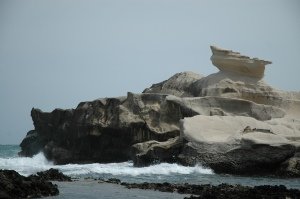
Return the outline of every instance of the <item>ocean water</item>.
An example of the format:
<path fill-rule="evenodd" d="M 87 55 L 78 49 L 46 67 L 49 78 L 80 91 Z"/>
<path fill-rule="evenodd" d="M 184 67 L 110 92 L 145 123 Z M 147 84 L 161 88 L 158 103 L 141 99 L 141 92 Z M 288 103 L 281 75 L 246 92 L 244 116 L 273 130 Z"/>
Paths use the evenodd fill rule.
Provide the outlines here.
<path fill-rule="evenodd" d="M 46 159 L 42 153 L 37 154 L 31 158 L 25 157 L 18 157 L 17 153 L 21 150 L 18 145 L 0 145 L 0 169 L 11 169 L 15 170 L 21 174 L 27 176 L 34 173 L 52 168 L 58 169 L 65 174 L 77 179 L 94 178 L 118 178 L 122 181 L 127 182 L 136 182 L 140 183 L 145 182 L 160 182 L 181 183 L 204 184 L 210 184 L 217 185 L 222 183 L 235 184 L 240 184 L 249 186 L 264 185 L 284 185 L 290 188 L 300 189 L 300 179 L 286 179 L 259 177 L 247 177 L 228 175 L 222 175 L 214 174 L 212 170 L 208 168 L 205 168 L 200 165 L 189 167 L 173 164 L 163 163 L 146 167 L 138 168 L 133 167 L 133 163 L 131 162 L 101 164 L 97 163 L 89 164 L 78 164 L 56 165 Z"/>
<path fill-rule="evenodd" d="M 50 199 L 114 199 L 118 198 L 131 199 L 154 199 L 152 198 L 159 199 L 182 199 L 185 197 L 191 195 L 184 194 L 172 193 L 149 190 L 132 189 L 128 189 L 120 185 L 104 183 L 98 183 L 97 181 L 87 180 L 82 181 L 70 182 L 54 182 L 59 186 L 60 193 L 58 196 L 48 197 Z"/>

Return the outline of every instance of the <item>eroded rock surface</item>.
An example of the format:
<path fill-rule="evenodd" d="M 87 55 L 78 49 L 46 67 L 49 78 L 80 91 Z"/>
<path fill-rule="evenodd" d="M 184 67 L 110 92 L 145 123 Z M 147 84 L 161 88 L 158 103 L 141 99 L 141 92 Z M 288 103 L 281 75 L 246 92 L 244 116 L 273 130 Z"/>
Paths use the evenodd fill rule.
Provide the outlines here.
<path fill-rule="evenodd" d="M 201 162 L 214 169 L 214 171 L 222 173 L 227 172 L 238 174 L 257 174 L 260 172 L 272 174 L 283 162 L 294 156 L 297 146 L 295 142 L 292 138 L 297 134 L 297 130 L 300 126 L 299 120 L 295 123 L 286 121 L 287 126 L 283 126 L 278 122 L 271 121 L 271 120 L 262 122 L 250 117 L 238 116 L 213 116 L 209 117 L 200 115 L 182 120 L 182 133 L 184 137 L 188 141 L 183 150 L 183 159 L 188 164 L 195 164 Z M 189 154 L 195 154 L 190 156 Z"/>
<path fill-rule="evenodd" d="M 167 80 L 153 85 L 141 94 L 128 93 L 125 97 L 99 99 L 89 102 L 82 102 L 74 109 L 63 110 L 57 109 L 49 113 L 44 112 L 38 109 L 32 109 L 31 114 L 34 123 L 35 129 L 29 132 L 21 144 L 21 155 L 31 156 L 41 151 L 45 152 L 46 157 L 58 164 L 94 162 L 116 162 L 133 160 L 136 166 L 143 166 L 163 161 L 170 162 L 177 162 L 189 165 L 202 164 L 210 166 L 217 172 L 229 173 L 250 174 L 255 170 L 260 173 L 287 176 L 300 176 L 299 161 L 300 135 L 300 92 L 286 92 L 274 88 L 263 81 L 265 65 L 271 62 L 244 56 L 232 51 L 212 47 L 212 62 L 221 71 L 204 77 L 191 72 L 178 73 Z"/>
<path fill-rule="evenodd" d="M 160 142 L 153 140 L 148 141 L 146 142 L 134 144 L 132 147 L 132 155 L 133 153 L 132 160 L 133 160 L 135 165 L 138 166 L 147 166 L 151 164 L 156 163 L 165 162 L 174 163 L 178 162 L 178 156 L 182 151 L 183 141 L 178 136 L 174 138 L 171 138 L 168 140 L 164 142 Z"/>
<path fill-rule="evenodd" d="M 211 48 L 213 55 L 211 56 L 211 60 L 213 64 L 214 65 L 221 71 L 233 73 L 237 73 L 238 75 L 247 76 L 260 79 L 264 76 L 265 66 L 265 65 L 270 64 L 273 62 L 257 59 L 259 58 L 251 58 L 247 56 L 242 55 L 238 52 L 233 52 L 232 50 L 228 50 L 220 48 L 215 46 L 211 46 Z"/>
<path fill-rule="evenodd" d="M 63 110 L 57 109 L 50 113 L 43 112 L 38 109 L 32 109 L 31 113 L 35 128 L 34 135 L 31 130 L 21 144 L 22 150 L 20 155 L 33 155 L 39 151 L 43 151 L 48 159 L 54 160 L 58 164 L 63 164 L 73 162 L 115 162 L 128 161 L 130 158 L 130 148 L 134 144 L 151 140 L 155 140 L 160 142 L 179 135 L 179 121 L 182 117 L 176 106 L 173 106 L 166 102 L 167 95 L 159 94 L 138 94 L 128 93 L 128 97 L 99 99 L 91 102 L 81 102 L 76 109 L 68 110 Z"/>
<path fill-rule="evenodd" d="M 160 93 L 173 95 L 181 97 L 192 97 L 193 95 L 191 88 L 191 85 L 202 78 L 204 76 L 191 72 L 184 72 L 180 73 L 177 73 L 167 80 L 164 81 L 156 84 L 153 84 L 150 88 L 146 88 L 143 92 L 144 93 Z"/>

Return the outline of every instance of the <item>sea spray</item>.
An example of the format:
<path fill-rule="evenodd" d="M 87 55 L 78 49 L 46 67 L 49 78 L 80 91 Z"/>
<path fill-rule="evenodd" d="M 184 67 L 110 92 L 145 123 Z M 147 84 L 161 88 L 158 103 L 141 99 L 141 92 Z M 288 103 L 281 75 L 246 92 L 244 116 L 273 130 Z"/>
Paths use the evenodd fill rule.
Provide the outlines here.
<path fill-rule="evenodd" d="M 132 162 L 125 162 L 121 163 L 115 163 L 101 164 L 97 163 L 91 164 L 81 164 L 83 165 L 75 164 L 71 164 L 59 166 L 54 166 L 59 169 L 64 173 L 68 175 L 75 175 L 92 174 L 90 173 L 99 174 L 125 175 L 133 176 L 146 175 L 164 175 L 181 174 L 185 174 L 185 175 L 194 173 L 209 174 L 213 173 L 211 169 L 201 167 L 201 166 L 190 167 L 186 167 L 181 165 L 176 164 L 162 163 L 145 167 L 134 167 Z"/>
<path fill-rule="evenodd" d="M 250 186 L 263 185 L 278 185 L 283 184 L 289 188 L 300 188 L 300 179 L 284 179 L 260 177 L 249 177 L 226 175 L 222 175 L 214 174 L 211 169 L 204 168 L 200 165 L 192 167 L 188 167 L 180 165 L 174 164 L 163 163 L 146 167 L 142 167 L 138 168 L 134 167 L 132 162 L 101 164 L 97 163 L 89 164 L 78 164 L 56 165 L 46 159 L 42 153 L 37 154 L 31 158 L 27 157 L 18 157 L 17 153 L 20 151 L 20 147 L 16 145 L 0 145 L 0 169 L 11 169 L 15 170 L 21 174 L 27 176 L 34 173 L 52 168 L 58 169 L 67 175 L 77 178 L 106 178 L 104 179 L 113 178 L 118 178 L 125 182 L 134 183 L 152 182 L 157 183 L 161 183 L 165 182 L 174 183 L 205 184 L 212 184 L 217 185 L 221 183 L 238 184 Z"/>
<path fill-rule="evenodd" d="M 31 157 L 20 157 L 4 158 L 0 158 L 0 169 L 9 169 L 14 170 L 18 172 L 22 175 L 29 176 L 27 175 L 33 174 L 39 171 L 43 171 L 53 167 L 53 163 L 47 160 L 42 152 L 30 158 Z"/>
<path fill-rule="evenodd" d="M 140 167 L 138 168 L 134 167 L 132 162 L 115 163 L 99 164 L 101 163 L 83 164 L 77 164 L 55 165 L 51 162 L 47 160 L 42 152 L 30 158 L 26 157 L 0 158 L 0 169 L 12 169 L 17 171 L 21 174 L 27 176 L 34 173 L 52 168 L 58 169 L 67 175 L 78 177 L 84 175 L 99 175 L 103 174 L 118 175 L 137 176 L 142 175 L 164 175 L 185 174 L 185 175 L 194 173 L 205 174 L 213 174 L 212 170 L 198 165 L 194 167 L 188 167 L 176 164 L 163 163 L 149 166 L 147 167 Z"/>

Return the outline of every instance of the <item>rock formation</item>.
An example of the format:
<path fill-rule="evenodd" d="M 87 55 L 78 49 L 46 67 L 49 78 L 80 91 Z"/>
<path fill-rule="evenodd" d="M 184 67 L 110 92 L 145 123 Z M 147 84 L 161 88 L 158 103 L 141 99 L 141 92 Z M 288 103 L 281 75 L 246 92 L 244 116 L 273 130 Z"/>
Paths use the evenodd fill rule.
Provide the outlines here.
<path fill-rule="evenodd" d="M 153 140 L 162 142 L 174 137 L 179 136 L 179 121 L 182 117 L 178 107 L 167 102 L 167 95 L 159 94 L 138 94 L 128 93 L 127 97 L 99 99 L 91 102 L 81 102 L 76 109 L 65 110 L 57 109 L 48 114 L 38 109 L 32 109 L 31 115 L 34 122 L 35 130 L 29 132 L 21 144 L 22 150 L 20 155 L 30 156 L 41 150 L 45 153 L 46 157 L 58 164 L 95 162 L 117 162 L 126 161 L 131 159 L 131 146 L 138 143 Z"/>
<path fill-rule="evenodd" d="M 247 56 L 241 55 L 240 53 L 229 50 L 222 49 L 211 45 L 211 49 L 213 54 L 211 57 L 212 62 L 220 71 L 233 73 L 237 73 L 237 74 L 249 77 L 257 78 L 261 79 L 264 75 L 265 67 L 265 65 L 270 64 L 273 62 L 258 59 L 258 58 L 251 58 Z"/>
<path fill-rule="evenodd" d="M 57 189 L 57 185 L 53 184 L 52 182 L 48 182 L 47 179 L 42 178 L 38 176 L 33 176 L 25 177 L 21 175 L 15 171 L 11 170 L 0 170 L 0 198 L 2 199 L 19 198 L 37 198 L 50 196 L 54 196 L 59 194 L 59 190 Z"/>
<path fill-rule="evenodd" d="M 49 170 L 38 172 L 35 174 L 29 176 L 30 178 L 34 178 L 46 181 L 63 181 L 68 182 L 73 181 L 70 179 L 72 178 L 63 174 L 63 173 L 56 169 L 50 168 Z"/>
<path fill-rule="evenodd" d="M 183 150 L 184 160 L 188 164 L 194 164 L 198 162 L 203 162 L 217 172 L 228 172 L 238 174 L 256 174 L 270 172 L 276 170 L 281 163 L 294 156 L 297 145 L 293 139 L 295 135 L 295 127 L 299 129 L 299 123 L 294 127 L 292 121 L 285 121 L 284 125 L 277 120 L 260 121 L 250 117 L 240 116 L 213 116 L 209 117 L 200 115 L 189 118 L 185 118 L 182 122 L 182 129 L 183 135 L 188 142 Z M 189 154 L 195 154 L 190 157 Z"/>
<path fill-rule="evenodd" d="M 183 73 L 178 73 L 173 76 L 167 80 L 164 81 L 156 84 L 153 84 L 151 87 L 144 90 L 143 93 L 160 93 L 178 96 L 181 97 L 192 97 L 193 95 L 192 91 L 190 89 L 192 84 L 203 77 L 204 76 L 191 72 L 181 72 Z"/>
<path fill-rule="evenodd" d="M 252 59 L 235 52 L 215 47 L 211 47 L 213 54 L 211 58 L 214 65 L 218 67 L 220 71 L 205 77 L 191 72 L 185 72 L 176 74 L 167 80 L 153 85 L 140 94 L 128 93 L 126 97 L 98 99 L 90 102 L 82 102 L 74 109 L 65 110 L 57 109 L 48 114 L 38 109 L 32 109 L 31 114 L 34 123 L 35 129 L 29 132 L 21 144 L 21 155 L 31 156 L 42 150 L 46 156 L 57 164 L 95 162 L 116 162 L 133 160 L 136 166 L 142 166 L 164 161 L 169 162 L 177 162 L 188 165 L 201 164 L 211 167 L 217 172 L 247 174 L 251 174 L 255 171 L 266 174 L 293 176 L 300 176 L 300 93 L 280 91 L 266 84 L 263 80 L 265 65 L 271 62 L 256 59 Z"/>

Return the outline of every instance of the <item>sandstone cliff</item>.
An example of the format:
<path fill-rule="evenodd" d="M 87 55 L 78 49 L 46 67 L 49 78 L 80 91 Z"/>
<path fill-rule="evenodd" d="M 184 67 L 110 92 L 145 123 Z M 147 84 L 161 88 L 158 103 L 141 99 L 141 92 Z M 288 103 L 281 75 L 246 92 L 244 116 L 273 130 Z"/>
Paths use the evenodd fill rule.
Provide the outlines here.
<path fill-rule="evenodd" d="M 54 160 L 57 164 L 93 162 L 115 162 L 133 160 L 136 166 L 142 166 L 164 161 L 169 162 L 175 162 L 188 165 L 201 164 L 211 167 L 217 172 L 227 173 L 250 174 L 257 172 L 268 174 L 288 176 L 300 176 L 300 94 L 296 92 L 287 92 L 278 90 L 265 83 L 262 78 L 264 74 L 265 65 L 272 62 L 247 57 L 235 52 L 215 47 L 211 47 L 213 54 L 211 58 L 212 62 L 220 71 L 205 77 L 191 72 L 179 73 L 164 81 L 147 88 L 140 94 L 129 93 L 125 97 L 100 99 L 89 102 L 82 102 L 75 109 L 65 110 L 57 109 L 48 114 L 38 109 L 32 109 L 31 115 L 34 123 L 35 129 L 29 132 L 21 144 L 21 155 L 32 156 L 40 151 L 44 152 L 47 158 Z"/>

